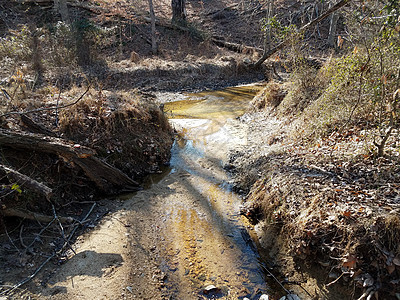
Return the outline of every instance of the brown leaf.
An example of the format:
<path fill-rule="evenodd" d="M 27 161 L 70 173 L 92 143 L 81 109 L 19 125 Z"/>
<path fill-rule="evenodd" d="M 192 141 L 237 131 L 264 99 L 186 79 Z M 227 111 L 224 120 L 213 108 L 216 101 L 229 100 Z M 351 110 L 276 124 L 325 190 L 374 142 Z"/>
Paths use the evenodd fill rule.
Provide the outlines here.
<path fill-rule="evenodd" d="M 391 274 L 395 271 L 395 267 L 392 263 L 392 265 L 386 267 L 388 271 L 389 274 Z"/>
<path fill-rule="evenodd" d="M 354 269 L 356 267 L 357 259 L 355 256 L 351 255 L 349 255 L 343 263 L 343 267 L 351 269 Z"/>
<path fill-rule="evenodd" d="M 343 213 L 342 213 L 344 217 L 350 217 L 351 215 L 351 211 L 343 211 Z"/>

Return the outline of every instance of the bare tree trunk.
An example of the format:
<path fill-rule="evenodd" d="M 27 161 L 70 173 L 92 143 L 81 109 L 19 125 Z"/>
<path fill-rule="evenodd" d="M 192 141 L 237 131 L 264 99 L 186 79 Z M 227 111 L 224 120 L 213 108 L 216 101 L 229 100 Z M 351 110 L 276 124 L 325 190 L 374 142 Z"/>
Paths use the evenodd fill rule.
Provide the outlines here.
<path fill-rule="evenodd" d="M 70 23 L 69 11 L 67 5 L 67 1 L 65 0 L 55 0 L 54 3 L 54 9 L 57 10 L 55 11 L 61 15 L 61 20 L 67 24 L 70 24 L 71 22 Z"/>
<path fill-rule="evenodd" d="M 152 51 L 154 55 L 157 54 L 158 51 L 156 35 L 156 23 L 154 10 L 153 1 L 151 0 L 149 0 L 149 6 L 151 22 L 151 33 L 152 31 L 151 37 L 152 47 Z"/>
<path fill-rule="evenodd" d="M 271 27 L 268 23 L 267 27 L 268 28 L 265 28 L 264 50 L 266 52 L 268 52 L 271 48 L 271 40 L 272 42 L 271 33 Z M 267 21 L 269 23 L 271 19 L 273 15 L 273 7 L 272 0 L 269 0 L 267 6 L 267 13 L 266 17 Z"/>
<path fill-rule="evenodd" d="M 187 0 L 172 0 L 171 3 L 173 16 L 172 17 L 172 23 L 174 23 L 181 24 L 186 22 L 186 14 L 185 1 Z"/>
<path fill-rule="evenodd" d="M 336 42 L 336 33 L 337 23 L 339 18 L 339 14 L 337 13 L 333 13 L 331 17 L 329 31 L 328 42 L 329 46 L 334 47 L 337 45 Z"/>

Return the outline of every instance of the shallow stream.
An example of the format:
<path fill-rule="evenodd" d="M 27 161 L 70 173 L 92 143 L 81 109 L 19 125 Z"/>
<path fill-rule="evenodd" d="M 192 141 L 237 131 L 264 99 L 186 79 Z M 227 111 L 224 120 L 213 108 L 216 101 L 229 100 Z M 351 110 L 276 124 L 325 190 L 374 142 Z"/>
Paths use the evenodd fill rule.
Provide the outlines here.
<path fill-rule="evenodd" d="M 177 196 L 166 208 L 165 235 L 171 257 L 167 267 L 175 273 L 176 299 L 208 298 L 241 299 L 245 297 L 256 299 L 263 293 L 271 293 L 265 283 L 263 268 L 255 245 L 251 238 L 251 230 L 239 213 L 240 199 L 231 189 L 223 165 L 230 150 L 247 146 L 247 127 L 235 119 L 244 113 L 251 100 L 261 87 L 256 84 L 229 88 L 224 90 L 185 95 L 186 99 L 165 104 L 164 109 L 179 135 L 173 145 L 169 176 L 180 177 L 185 190 L 192 195 L 183 199 Z M 203 287 L 214 285 L 216 289 L 207 294 Z"/>

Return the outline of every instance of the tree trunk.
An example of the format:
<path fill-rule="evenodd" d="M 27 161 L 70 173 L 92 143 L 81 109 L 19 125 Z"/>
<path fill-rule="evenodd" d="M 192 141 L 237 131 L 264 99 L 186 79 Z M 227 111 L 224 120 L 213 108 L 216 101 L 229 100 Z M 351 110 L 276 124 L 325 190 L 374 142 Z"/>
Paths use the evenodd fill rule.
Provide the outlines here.
<path fill-rule="evenodd" d="M 55 0 L 54 3 L 54 9 L 57 10 L 55 11 L 61 15 L 61 20 L 67 24 L 70 24 L 71 22 L 70 23 L 69 11 L 67 5 L 67 1 L 65 0 Z"/>
<path fill-rule="evenodd" d="M 173 16 L 172 17 L 172 23 L 180 24 L 184 24 L 186 21 L 186 17 L 185 0 L 172 0 L 171 3 Z"/>
<path fill-rule="evenodd" d="M 336 41 L 336 33 L 337 23 L 339 18 L 339 14 L 337 13 L 333 13 L 331 17 L 330 24 L 328 40 L 328 43 L 330 47 L 335 48 L 337 44 Z"/>
<path fill-rule="evenodd" d="M 157 47 L 156 30 L 156 23 L 154 10 L 153 1 L 151 0 L 149 0 L 149 6 L 151 22 L 151 30 L 152 34 L 151 35 L 152 52 L 155 56 L 156 55 L 158 51 Z"/>
<path fill-rule="evenodd" d="M 271 35 L 271 25 L 270 27 L 269 23 L 265 29 L 265 34 L 264 32 L 265 37 L 264 38 L 264 51 L 267 52 L 271 49 L 272 36 Z M 267 9 L 266 20 L 268 23 L 270 22 L 273 15 L 273 7 L 272 0 L 269 0 L 267 4 Z"/>

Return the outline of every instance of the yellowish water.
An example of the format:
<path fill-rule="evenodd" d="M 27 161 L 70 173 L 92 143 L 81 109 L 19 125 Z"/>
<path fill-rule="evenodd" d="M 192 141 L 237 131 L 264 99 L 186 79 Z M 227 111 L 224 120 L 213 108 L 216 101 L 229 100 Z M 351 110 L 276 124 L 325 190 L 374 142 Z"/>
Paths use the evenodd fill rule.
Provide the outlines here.
<path fill-rule="evenodd" d="M 178 267 L 176 274 L 179 282 L 176 294 L 177 299 L 202 299 L 201 289 L 210 283 L 221 289 L 218 299 L 240 299 L 245 296 L 249 297 L 258 290 L 267 291 L 257 252 L 249 237 L 248 231 L 239 214 L 240 199 L 231 190 L 227 183 L 229 179 L 222 167 L 222 163 L 226 158 L 229 151 L 246 144 L 246 127 L 234 119 L 244 113 L 253 97 L 263 87 L 251 85 L 230 88 L 220 91 L 210 91 L 186 95 L 186 100 L 167 103 L 164 107 L 179 135 L 173 147 L 171 162 L 172 173 L 181 178 L 180 183 L 170 186 L 178 193 L 186 195 L 185 200 L 179 197 L 169 199 L 168 210 L 169 222 L 166 223 L 167 241 L 175 263 Z"/>
<path fill-rule="evenodd" d="M 211 119 L 218 119 L 223 120 L 229 118 L 234 118 L 243 114 L 248 107 L 249 103 L 255 95 L 258 92 L 262 89 L 263 85 L 248 85 L 244 86 L 232 87 L 218 91 L 208 91 L 192 94 L 186 94 L 187 100 L 183 100 L 174 102 L 166 103 L 164 106 L 164 110 L 170 118 L 188 118 Z"/>

